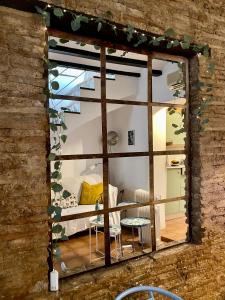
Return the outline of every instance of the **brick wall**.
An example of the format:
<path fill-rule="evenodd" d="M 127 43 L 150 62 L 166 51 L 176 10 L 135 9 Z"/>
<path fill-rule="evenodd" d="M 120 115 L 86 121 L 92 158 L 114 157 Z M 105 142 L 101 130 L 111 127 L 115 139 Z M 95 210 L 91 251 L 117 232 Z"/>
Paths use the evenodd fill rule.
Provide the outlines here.
<path fill-rule="evenodd" d="M 225 144 L 224 139 L 225 125 L 225 89 L 224 85 L 225 67 L 225 5 L 223 0 L 194 1 L 190 0 L 144 0 L 136 1 L 132 0 L 92 1 L 52 0 L 51 3 L 94 15 L 98 15 L 108 10 L 112 11 L 115 21 L 124 24 L 130 23 L 139 28 L 161 34 L 167 27 L 172 27 L 180 34 L 190 34 L 196 43 L 209 43 L 212 50 L 212 56 L 216 63 L 214 101 L 206 112 L 210 122 L 206 131 L 200 134 L 192 124 L 192 187 L 193 209 L 192 216 L 194 239 L 199 242 L 202 236 L 202 245 L 192 245 L 180 246 L 172 250 L 166 250 L 152 257 L 150 256 L 104 270 L 96 271 L 62 281 L 60 296 L 64 299 L 113 299 L 117 292 L 136 284 L 151 284 L 164 287 L 177 292 L 186 299 L 225 299 L 225 256 L 224 252 L 225 244 L 224 232 L 225 212 Z M 1 18 L 0 27 L 1 44 L 0 69 L 1 86 L 0 103 L 0 141 L 1 145 L 0 172 L 1 213 L 0 218 L 1 229 L 0 258 L 0 279 L 1 293 L 7 297 L 14 295 L 29 294 L 43 290 L 42 299 L 57 299 L 55 295 L 45 293 L 47 285 L 47 230 L 46 215 L 47 197 L 45 149 L 47 134 L 46 126 L 47 118 L 44 107 L 45 98 L 42 91 L 44 84 L 41 58 L 44 50 L 44 32 L 39 16 L 0 7 Z M 191 78 L 195 79 L 198 70 L 202 77 L 205 66 L 204 59 L 198 63 L 196 59 L 191 62 Z M 191 102 L 193 107 L 199 102 L 198 97 L 191 89 Z M 30 299 L 37 298 L 33 294 Z"/>

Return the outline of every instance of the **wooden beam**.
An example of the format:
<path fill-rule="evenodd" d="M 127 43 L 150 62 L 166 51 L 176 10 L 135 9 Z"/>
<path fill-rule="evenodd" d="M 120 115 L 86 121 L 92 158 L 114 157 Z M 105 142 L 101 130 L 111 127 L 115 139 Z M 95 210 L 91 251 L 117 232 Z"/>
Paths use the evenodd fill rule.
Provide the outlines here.
<path fill-rule="evenodd" d="M 59 67 L 63 67 L 77 69 L 90 71 L 99 72 L 100 74 L 100 67 L 83 64 L 68 62 L 60 60 L 58 60 L 50 59 L 50 62 L 56 63 Z M 138 78 L 141 77 L 141 74 L 137 72 L 129 72 L 117 70 L 111 69 L 106 69 L 106 73 L 108 74 L 112 74 L 125 76 L 134 77 Z"/>
<path fill-rule="evenodd" d="M 57 46 L 49 48 L 49 52 L 52 53 L 62 54 L 63 55 L 75 57 L 79 57 L 92 60 L 99 61 L 100 59 L 100 54 L 96 52 L 88 51 L 86 50 L 57 45 Z M 124 57 L 108 55 L 106 55 L 106 63 L 118 64 L 119 65 L 123 66 L 123 65 L 135 67 L 140 68 L 147 68 L 147 61 L 137 59 L 133 59 Z M 155 69 L 153 70 L 152 71 L 152 75 L 156 77 L 161 76 L 163 71 Z"/>

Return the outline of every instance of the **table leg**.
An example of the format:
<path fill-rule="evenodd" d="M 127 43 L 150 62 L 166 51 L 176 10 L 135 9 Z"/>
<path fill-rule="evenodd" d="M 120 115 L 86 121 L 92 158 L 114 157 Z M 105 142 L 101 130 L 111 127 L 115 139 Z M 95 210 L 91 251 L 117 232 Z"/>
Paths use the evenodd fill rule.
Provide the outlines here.
<path fill-rule="evenodd" d="M 122 239 L 122 229 L 121 227 L 120 241 L 121 252 L 122 258 L 123 256 L 123 252 Z"/>
<path fill-rule="evenodd" d="M 143 244 L 142 231 L 142 227 L 140 227 L 140 231 L 141 241 L 142 251 L 143 253 Z"/>
<path fill-rule="evenodd" d="M 92 249 L 91 245 L 92 247 L 91 242 L 91 226 L 90 224 L 89 231 L 89 253 L 90 265 L 91 263 L 91 252 L 92 250 L 91 247 Z"/>
<path fill-rule="evenodd" d="M 132 244 L 133 252 L 135 252 L 134 241 L 134 228 L 132 225 Z"/>

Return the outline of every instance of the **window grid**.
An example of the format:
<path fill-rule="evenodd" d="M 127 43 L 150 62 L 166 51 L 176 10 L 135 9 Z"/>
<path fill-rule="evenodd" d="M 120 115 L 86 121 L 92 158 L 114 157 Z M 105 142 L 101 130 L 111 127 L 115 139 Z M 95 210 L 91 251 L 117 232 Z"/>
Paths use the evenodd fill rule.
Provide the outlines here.
<path fill-rule="evenodd" d="M 189 149 L 190 138 L 189 125 L 189 70 L 188 59 L 180 56 L 175 56 L 164 53 L 153 52 L 148 54 L 144 51 L 140 52 L 148 56 L 147 66 L 148 70 L 148 97 L 146 102 L 143 101 L 106 99 L 106 56 L 105 49 L 110 44 L 99 41 L 102 45 L 100 49 L 100 64 L 101 86 L 101 98 L 89 98 L 78 96 L 74 96 L 55 94 L 52 100 L 62 99 L 67 100 L 101 103 L 102 136 L 103 140 L 102 147 L 102 153 L 98 154 L 61 155 L 56 157 L 56 160 L 67 160 L 90 159 L 100 158 L 103 159 L 103 197 L 104 205 L 102 210 L 88 212 L 64 216 L 60 219 L 63 221 L 72 220 L 90 216 L 96 216 L 100 214 L 104 214 L 104 231 L 105 253 L 105 265 L 108 266 L 111 264 L 109 227 L 109 213 L 117 211 L 121 211 L 127 208 L 135 208 L 149 206 L 150 210 L 151 228 L 152 251 L 158 250 L 162 247 L 156 245 L 155 218 L 155 204 L 170 203 L 176 201 L 183 200 L 187 201 L 189 222 L 188 231 L 188 240 L 191 236 L 190 212 L 191 208 L 190 193 L 190 164 L 187 162 L 190 160 Z M 148 139 L 149 151 L 139 152 L 108 153 L 107 144 L 107 104 L 117 104 L 148 106 Z M 108 189 L 109 177 L 108 179 L 109 158 L 130 157 L 142 157 L 149 156 L 149 186 L 150 196 L 148 202 L 109 208 L 108 203 Z M 152 59 L 157 59 L 177 61 L 185 63 L 185 92 L 186 104 L 176 104 L 156 102 L 152 101 Z M 186 141 L 184 150 L 175 150 L 153 151 L 153 126 L 152 107 L 172 107 L 185 109 L 185 115 Z M 161 155 L 172 155 L 175 154 L 186 154 L 186 181 L 185 196 L 155 200 L 154 185 L 154 157 Z M 53 35 L 60 38 L 67 38 L 71 40 L 89 43 L 95 45 L 94 41 L 79 36 L 67 34 L 53 30 L 49 30 L 49 35 Z M 114 48 L 140 53 L 135 49 L 129 49 L 120 45 Z M 171 243 L 167 246 L 162 246 L 165 248 L 185 242 L 185 240 Z"/>

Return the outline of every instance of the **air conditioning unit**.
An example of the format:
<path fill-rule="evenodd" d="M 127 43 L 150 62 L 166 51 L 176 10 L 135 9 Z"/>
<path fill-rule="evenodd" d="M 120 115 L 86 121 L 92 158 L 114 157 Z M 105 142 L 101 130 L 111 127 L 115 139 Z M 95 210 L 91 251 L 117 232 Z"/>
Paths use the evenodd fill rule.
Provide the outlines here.
<path fill-rule="evenodd" d="M 167 76 L 167 84 L 169 88 L 169 89 L 173 91 L 185 89 L 184 88 L 183 73 L 179 70 L 176 71 L 171 73 L 170 72 Z"/>

